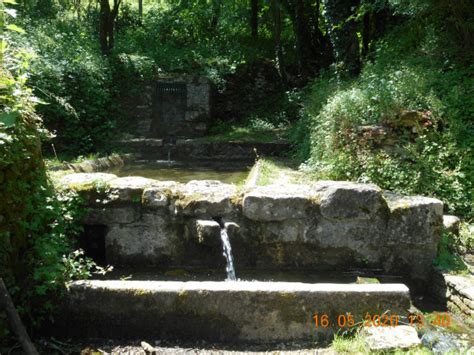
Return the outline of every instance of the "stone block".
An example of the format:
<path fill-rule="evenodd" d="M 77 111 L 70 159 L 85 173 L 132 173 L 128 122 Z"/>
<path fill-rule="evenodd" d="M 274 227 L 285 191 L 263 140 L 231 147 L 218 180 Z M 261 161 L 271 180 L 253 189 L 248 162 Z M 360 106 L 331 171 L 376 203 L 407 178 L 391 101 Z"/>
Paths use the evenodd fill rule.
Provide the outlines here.
<path fill-rule="evenodd" d="M 312 195 L 312 190 L 302 185 L 271 185 L 269 186 L 259 186 L 244 195 L 242 207 L 243 214 L 248 218 L 254 221 L 281 221 L 289 219 L 299 219 L 307 217 L 309 209 L 312 203 L 311 199 Z"/>
<path fill-rule="evenodd" d="M 95 189 L 97 187 L 103 187 L 107 186 L 109 182 L 117 178 L 117 176 L 113 174 L 103 173 L 75 173 L 66 175 L 60 179 L 60 185 L 72 190 L 79 191 Z"/>
<path fill-rule="evenodd" d="M 154 208 L 167 207 L 175 196 L 182 185 L 176 182 L 172 181 L 160 181 L 155 183 L 150 187 L 146 187 L 143 191 L 142 198 L 142 202 L 143 206 L 150 208 Z"/>
<path fill-rule="evenodd" d="M 284 282 L 207 282 L 143 281 L 94 281 L 75 281 L 67 291 L 61 317 L 55 324 L 55 332 L 66 332 L 77 337 L 103 337 L 136 338 L 183 339 L 187 341 L 194 339 L 216 342 L 265 343 L 293 341 L 315 341 L 319 339 L 329 339 L 338 329 L 337 316 L 350 314 L 356 322 L 362 320 L 366 313 L 381 314 L 387 310 L 400 315 L 406 314 L 410 305 L 409 289 L 403 284 L 380 284 L 368 285 L 346 284 L 311 284 Z M 315 326 L 314 314 L 327 314 L 330 322 L 329 327 Z"/>
<path fill-rule="evenodd" d="M 123 203 L 125 202 L 140 203 L 143 191 L 148 187 L 159 181 L 155 180 L 137 176 L 133 176 L 131 177 L 123 177 L 119 178 L 109 181 L 109 198 L 112 203 L 115 202 Z"/>
<path fill-rule="evenodd" d="M 388 209 L 382 195 L 381 189 L 376 186 L 369 184 L 363 184 L 341 181 L 320 181 L 313 185 L 313 189 L 317 192 L 319 201 L 321 215 L 325 218 L 330 219 L 351 219 L 368 220 L 372 219 L 374 215 L 382 213 Z"/>
<path fill-rule="evenodd" d="M 132 223 L 136 221 L 140 218 L 140 213 L 139 209 L 135 206 L 123 206 L 119 207 L 99 207 L 91 208 L 88 212 L 83 219 L 83 223 L 87 225 L 100 225 L 121 224 L 125 224 Z"/>
<path fill-rule="evenodd" d="M 179 261 L 179 250 L 181 243 L 177 233 L 176 227 L 168 219 L 161 216 L 155 216 L 152 224 L 150 220 L 147 224 L 138 223 L 133 223 L 125 225 L 111 225 L 105 237 L 106 249 L 106 258 L 108 263 L 123 265 L 145 266 L 156 265 L 168 265 Z"/>
<path fill-rule="evenodd" d="M 446 232 L 449 232 L 459 236 L 460 220 L 458 217 L 450 215 L 444 215 L 443 218 L 443 227 Z"/>
<path fill-rule="evenodd" d="M 193 180 L 186 184 L 178 193 L 180 196 L 176 203 L 177 213 L 187 216 L 208 217 L 220 217 L 233 213 L 235 208 L 232 203 L 232 199 L 237 194 L 237 189 L 235 185 L 225 184 L 218 181 L 208 180 Z"/>
<path fill-rule="evenodd" d="M 405 325 L 399 326 L 377 327 L 364 327 L 363 332 L 366 343 L 371 351 L 389 351 L 399 349 L 408 349 L 419 346 L 421 345 L 421 341 L 418 336 L 416 329 L 413 327 Z"/>
<path fill-rule="evenodd" d="M 221 229 L 220 224 L 213 220 L 205 220 L 199 219 L 191 222 L 189 228 L 190 228 L 191 236 L 199 243 L 205 245 L 213 246 L 217 245 L 221 245 L 220 235 Z"/>

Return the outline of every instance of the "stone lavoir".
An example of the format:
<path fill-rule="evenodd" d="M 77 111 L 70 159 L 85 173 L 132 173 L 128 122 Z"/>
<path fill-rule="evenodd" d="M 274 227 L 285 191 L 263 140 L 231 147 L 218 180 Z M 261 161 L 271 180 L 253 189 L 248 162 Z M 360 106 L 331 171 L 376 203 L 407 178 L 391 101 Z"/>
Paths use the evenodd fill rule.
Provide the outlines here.
<path fill-rule="evenodd" d="M 74 282 L 69 288 L 61 317 L 56 320 L 55 334 L 82 337 L 150 337 L 162 339 L 202 339 L 210 341 L 262 343 L 327 339 L 337 330 L 340 319 L 361 321 L 368 313 L 374 316 L 392 315 L 406 319 L 410 308 L 410 291 L 401 281 L 409 283 L 411 291 L 425 286 L 429 281 L 442 226 L 443 204 L 439 200 L 417 196 L 402 196 L 383 191 L 375 185 L 336 181 L 321 181 L 304 185 L 275 185 L 238 188 L 234 185 L 209 180 L 193 181 L 185 184 L 169 181 L 160 181 L 139 177 L 120 177 L 105 173 L 77 173 L 64 176 L 60 182 L 65 188 L 79 191 L 89 210 L 83 221 L 85 230 L 81 243 L 88 254 L 123 271 L 121 275 L 132 275 L 131 279 L 112 274 L 104 279 Z M 238 281 L 224 281 L 226 264 L 221 237 L 224 228 L 231 246 Z M 305 282 L 305 275 L 315 272 L 325 275 L 336 274 L 345 275 L 345 280 L 328 283 Z M 356 280 L 356 275 L 384 275 L 391 283 L 363 284 L 347 282 L 348 274 Z M 334 322 L 316 328 L 315 314 L 325 314 Z M 277 271 L 284 282 L 271 281 Z M 248 270 L 259 271 L 249 278 L 243 276 Z M 297 279 L 288 276 L 288 281 L 281 275 L 298 273 Z M 201 270 L 199 278 L 189 277 L 196 270 Z M 142 270 L 148 271 L 148 276 L 139 277 Z M 201 271 L 219 270 L 217 275 Z"/>
<path fill-rule="evenodd" d="M 382 190 L 375 185 L 338 181 L 321 181 L 302 184 L 281 184 L 257 186 L 262 174 L 262 161 L 258 157 L 278 156 L 290 149 L 288 142 L 278 139 L 272 142 L 216 141 L 205 137 L 211 118 L 211 90 L 207 79 L 189 76 L 165 77 L 145 85 L 139 100 L 133 100 L 131 111 L 137 124 L 137 137 L 125 137 L 116 143 L 119 152 L 126 148 L 126 154 L 66 166 L 73 174 L 60 173 L 62 188 L 76 191 L 82 196 L 87 212 L 83 219 L 84 232 L 77 243 L 101 265 L 113 265 L 114 271 L 91 280 L 73 282 L 68 288 L 51 331 L 54 336 L 84 340 L 92 338 L 142 340 L 199 341 L 262 345 L 272 343 L 302 344 L 308 342 L 314 347 L 327 346 L 335 334 L 360 328 L 370 350 L 417 347 L 422 343 L 429 348 L 459 350 L 465 346 L 439 330 L 414 328 L 414 321 L 424 316 L 412 306 L 425 296 L 435 296 L 450 310 L 460 311 L 469 318 L 473 316 L 474 293 L 471 279 L 434 272 L 433 262 L 437 255 L 443 224 L 457 225 L 443 213 L 443 202 L 420 196 L 403 196 Z M 443 312 L 440 317 L 445 320 L 451 315 Z"/>

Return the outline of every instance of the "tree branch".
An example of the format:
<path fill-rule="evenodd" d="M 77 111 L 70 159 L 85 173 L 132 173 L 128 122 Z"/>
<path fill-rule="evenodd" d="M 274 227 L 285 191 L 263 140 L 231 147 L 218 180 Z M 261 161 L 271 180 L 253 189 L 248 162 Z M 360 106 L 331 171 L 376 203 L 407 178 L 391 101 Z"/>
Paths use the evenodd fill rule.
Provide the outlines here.
<path fill-rule="evenodd" d="M 0 278 L 0 307 L 5 309 L 10 327 L 12 329 L 21 345 L 25 354 L 30 355 L 39 355 L 26 330 L 16 310 L 6 287 L 4 283 L 2 278 Z"/>

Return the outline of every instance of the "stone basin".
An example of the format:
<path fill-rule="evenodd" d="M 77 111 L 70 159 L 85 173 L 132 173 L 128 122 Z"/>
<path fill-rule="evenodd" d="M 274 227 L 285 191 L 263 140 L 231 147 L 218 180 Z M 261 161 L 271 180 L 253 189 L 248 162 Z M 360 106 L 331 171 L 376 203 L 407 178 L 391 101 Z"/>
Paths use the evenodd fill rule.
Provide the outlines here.
<path fill-rule="evenodd" d="M 356 323 L 364 319 L 367 313 L 380 316 L 386 312 L 390 315 L 406 316 L 410 305 L 409 289 L 403 284 L 345 284 L 241 281 L 229 282 L 129 281 L 93 280 L 74 282 L 69 288 L 60 318 L 55 322 L 54 333 L 64 336 L 71 336 L 83 339 L 93 337 L 140 339 L 152 338 L 173 340 L 178 339 L 188 340 L 195 339 L 231 343 L 265 343 L 295 341 L 312 341 L 328 339 L 349 316 Z M 320 317 L 327 315 L 329 324 L 316 326 L 314 318 L 315 313 Z"/>

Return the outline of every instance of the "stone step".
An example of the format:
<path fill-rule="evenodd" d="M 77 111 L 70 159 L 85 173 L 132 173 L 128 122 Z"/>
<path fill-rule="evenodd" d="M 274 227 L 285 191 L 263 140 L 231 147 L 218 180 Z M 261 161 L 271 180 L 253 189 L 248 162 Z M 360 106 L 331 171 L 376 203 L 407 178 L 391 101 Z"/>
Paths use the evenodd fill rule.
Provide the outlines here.
<path fill-rule="evenodd" d="M 131 281 L 94 280 L 74 282 L 67 292 L 60 316 L 55 323 L 54 335 L 84 339 L 89 338 L 142 339 L 148 338 L 173 340 L 177 339 L 235 343 L 265 343 L 295 341 L 328 340 L 339 327 L 337 323 L 349 325 L 352 320 L 356 323 L 365 319 L 367 313 L 376 316 L 389 312 L 393 315 L 406 316 L 410 305 L 409 290 L 404 284 L 312 284 L 288 282 L 269 282 L 247 281 L 229 282 Z M 317 327 L 314 317 L 316 313 L 320 319 Z"/>

